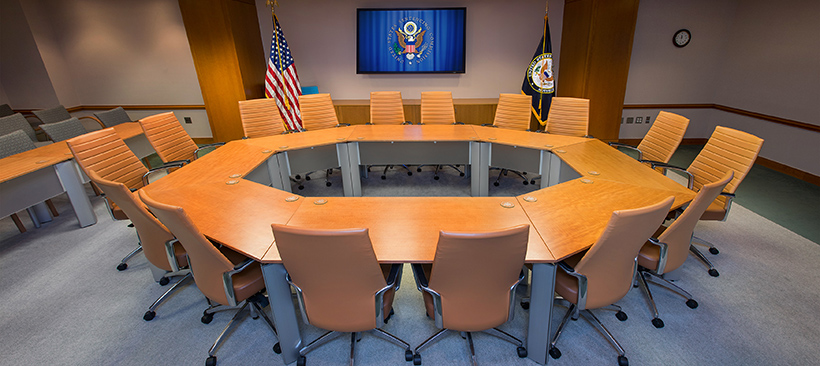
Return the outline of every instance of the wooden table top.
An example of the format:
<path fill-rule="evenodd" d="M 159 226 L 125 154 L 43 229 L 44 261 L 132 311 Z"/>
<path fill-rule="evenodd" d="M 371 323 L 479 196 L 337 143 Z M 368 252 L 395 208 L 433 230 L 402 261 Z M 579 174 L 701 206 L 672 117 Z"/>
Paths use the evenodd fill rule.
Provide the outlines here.
<path fill-rule="evenodd" d="M 242 140 L 243 142 L 271 150 L 275 152 L 300 149 L 309 147 L 331 145 L 347 141 L 349 136 L 354 130 L 356 126 L 346 126 L 344 127 L 332 128 L 280 135 Z"/>
<path fill-rule="evenodd" d="M 485 126 L 475 126 L 474 129 L 478 135 L 481 141 L 528 148 L 551 151 L 566 146 L 587 141 L 587 138 L 521 131 Z"/>
<path fill-rule="evenodd" d="M 478 135 L 475 133 L 473 125 L 357 125 L 349 137 L 349 141 L 379 141 L 383 142 L 396 141 L 463 141 L 478 140 Z"/>
<path fill-rule="evenodd" d="M 73 157 L 67 145 L 64 141 L 54 143 L 42 146 L 15 155 L 0 159 L 0 182 L 4 182 L 59 163 L 65 161 L 72 159 Z M 138 122 L 128 122 L 113 127 L 117 132 L 120 137 L 124 140 L 143 133 L 142 129 Z"/>
<path fill-rule="evenodd" d="M 585 177 L 517 197 L 517 201 L 527 214 L 536 229 L 556 259 L 563 259 L 586 249 L 594 243 L 603 231 L 613 211 L 638 208 L 657 203 L 671 196 L 675 197 L 674 209 L 694 199 L 694 193 L 688 190 L 672 191 L 611 181 L 595 177 Z M 532 198 L 536 198 L 534 202 L 529 202 Z"/>
<path fill-rule="evenodd" d="M 368 228 L 377 258 L 383 263 L 420 262 L 432 262 L 440 230 L 467 232 L 493 231 L 531 222 L 513 197 L 308 197 L 298 208 L 287 224 L 298 227 L 331 229 Z M 527 262 L 555 262 L 554 258 L 536 232 L 531 229 L 527 254 Z M 265 262 L 280 262 L 279 254 L 274 246 L 261 261 Z M 502 202 L 512 203 L 515 207 L 507 208 L 501 206 Z M 315 204 L 320 200 L 326 200 L 325 204 Z"/>

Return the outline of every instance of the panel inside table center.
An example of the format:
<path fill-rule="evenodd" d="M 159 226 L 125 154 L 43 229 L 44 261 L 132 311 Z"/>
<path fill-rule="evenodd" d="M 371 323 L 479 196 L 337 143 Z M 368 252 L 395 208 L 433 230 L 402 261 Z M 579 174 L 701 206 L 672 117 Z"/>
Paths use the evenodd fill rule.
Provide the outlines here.
<path fill-rule="evenodd" d="M 477 140 L 478 137 L 474 130 L 472 125 L 357 125 L 349 137 L 349 141 L 380 141 L 384 142 L 395 141 L 464 141 Z"/>

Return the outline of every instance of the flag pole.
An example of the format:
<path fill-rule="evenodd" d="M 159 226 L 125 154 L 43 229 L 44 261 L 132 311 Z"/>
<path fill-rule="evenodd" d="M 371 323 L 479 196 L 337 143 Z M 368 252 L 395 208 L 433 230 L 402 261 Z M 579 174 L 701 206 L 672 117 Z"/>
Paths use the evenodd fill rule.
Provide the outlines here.
<path fill-rule="evenodd" d="M 548 0 L 545 3 L 545 8 L 544 27 L 542 39 L 543 43 L 542 44 L 542 54 L 546 46 L 546 33 L 548 17 Z M 542 121 L 540 121 L 541 117 L 543 114 L 542 101 L 543 103 L 543 93 L 539 93 L 539 123 L 543 125 Z"/>

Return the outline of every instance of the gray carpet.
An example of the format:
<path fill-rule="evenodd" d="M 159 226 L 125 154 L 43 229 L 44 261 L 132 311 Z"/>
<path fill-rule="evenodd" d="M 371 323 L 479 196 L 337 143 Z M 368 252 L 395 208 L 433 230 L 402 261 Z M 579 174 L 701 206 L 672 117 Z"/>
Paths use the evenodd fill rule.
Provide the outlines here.
<path fill-rule="evenodd" d="M 152 281 L 146 260 L 141 255 L 130 261 L 128 269 L 120 273 L 113 268 L 136 243 L 136 233 L 123 222 L 111 222 L 100 197 L 91 198 L 100 223 L 81 230 L 64 195 L 53 200 L 62 215 L 37 230 L 23 217 L 30 230 L 20 235 L 9 219 L 0 220 L 0 290 L 3 306 L 0 312 L 0 364 L 17 365 L 157 365 L 161 364 L 202 365 L 210 345 L 232 314 L 219 312 L 210 325 L 198 321 L 207 304 L 194 285 L 188 285 L 159 308 L 154 321 L 142 321 L 142 313 L 165 289 Z M 630 316 L 626 322 L 617 321 L 611 311 L 595 312 L 623 344 L 632 365 L 756 364 L 815 365 L 820 357 L 820 314 L 817 310 L 820 299 L 820 247 L 737 204 L 727 222 L 699 223 L 698 235 L 720 244 L 721 254 L 711 257 L 722 276 L 712 279 L 700 263 L 690 258 L 672 277 L 695 296 L 701 306 L 694 310 L 687 308 L 682 297 L 653 287 L 666 328 L 655 330 L 641 293 L 634 289 L 619 303 Z M 411 177 L 400 171 L 392 171 L 384 182 L 375 171 L 363 183 L 364 195 L 469 195 L 469 180 L 450 173 L 434 182 L 431 171 L 416 173 Z M 220 365 L 282 365 L 281 359 L 270 350 L 276 338 L 261 321 L 248 319 L 238 326 L 217 353 Z M 588 322 L 581 320 L 569 324 L 558 344 L 564 356 L 549 363 L 557 365 L 616 364 L 616 353 Z M 407 265 L 395 305 L 396 315 L 384 329 L 417 346 L 437 329 L 424 315 L 421 296 L 416 289 Z M 367 334 L 357 346 L 357 365 L 405 365 L 402 349 Z M 474 337 L 480 365 L 535 365 L 515 356 L 515 347 L 490 335 L 479 334 Z M 424 352 L 424 365 L 469 365 L 467 344 L 453 333 Z M 308 365 L 345 365 L 350 337 L 341 337 L 309 354 Z M 303 195 L 341 196 L 341 181 L 327 188 L 320 176 L 307 183 Z M 534 188 L 509 177 L 498 187 L 490 187 L 491 195 L 517 195 Z M 524 337 L 528 312 L 516 306 L 515 320 L 502 328 L 519 337 Z M 305 324 L 302 329 L 305 341 L 318 336 L 323 331 Z M 554 320 L 558 322 L 566 308 L 557 305 Z"/>

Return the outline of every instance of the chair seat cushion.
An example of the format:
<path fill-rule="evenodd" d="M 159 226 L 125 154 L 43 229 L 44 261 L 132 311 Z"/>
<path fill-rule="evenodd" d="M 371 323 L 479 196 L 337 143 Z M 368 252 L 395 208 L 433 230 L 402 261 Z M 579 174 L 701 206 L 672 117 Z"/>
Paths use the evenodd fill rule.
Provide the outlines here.
<path fill-rule="evenodd" d="M 265 288 L 260 263 L 256 262 L 248 266 L 245 270 L 233 275 L 232 279 L 235 296 L 237 302 L 243 301 L 261 291 Z M 235 264 L 243 263 L 248 257 L 224 247 L 223 246 L 220 250 L 228 260 Z"/>
<path fill-rule="evenodd" d="M 700 220 L 715 221 L 720 221 L 724 219 L 727 213 L 724 207 L 723 203 L 718 202 L 712 202 L 701 217 Z"/>
<path fill-rule="evenodd" d="M 126 220 L 130 219 L 128 217 L 122 209 L 112 201 L 109 201 L 111 206 L 111 213 L 115 220 Z"/>
<path fill-rule="evenodd" d="M 656 271 L 660 260 L 660 247 L 649 242 L 648 242 L 643 245 L 638 255 L 638 265 L 642 267 L 646 268 L 652 271 Z M 653 234 L 652 238 L 657 238 L 665 231 L 667 227 L 662 226 Z"/>

